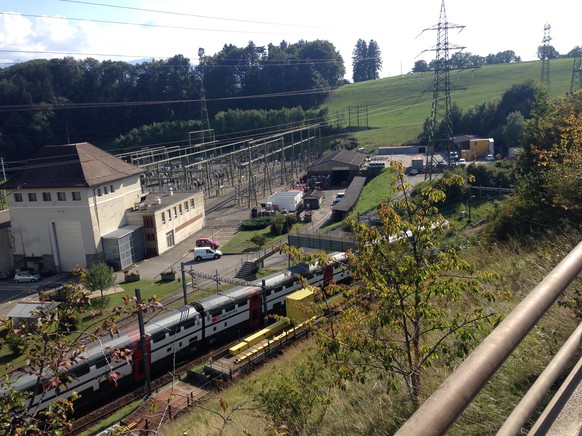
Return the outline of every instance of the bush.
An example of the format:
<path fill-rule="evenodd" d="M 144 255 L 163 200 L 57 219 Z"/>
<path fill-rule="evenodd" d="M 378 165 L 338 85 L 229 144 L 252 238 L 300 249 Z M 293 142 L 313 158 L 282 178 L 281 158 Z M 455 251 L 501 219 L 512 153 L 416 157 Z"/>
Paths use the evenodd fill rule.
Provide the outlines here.
<path fill-rule="evenodd" d="M 254 236 L 250 238 L 250 241 L 258 247 L 260 248 L 261 247 L 265 244 L 267 239 L 265 235 L 257 234 L 254 235 Z"/>
<path fill-rule="evenodd" d="M 11 334 L 6 338 L 6 342 L 8 346 L 14 355 L 18 356 L 23 354 L 25 347 L 25 342 L 23 338 L 22 337 L 15 334 Z"/>
<path fill-rule="evenodd" d="M 266 216 L 264 217 L 260 217 L 250 220 L 242 221 L 240 225 L 241 229 L 246 231 L 261 230 L 267 228 L 272 222 L 272 216 Z"/>

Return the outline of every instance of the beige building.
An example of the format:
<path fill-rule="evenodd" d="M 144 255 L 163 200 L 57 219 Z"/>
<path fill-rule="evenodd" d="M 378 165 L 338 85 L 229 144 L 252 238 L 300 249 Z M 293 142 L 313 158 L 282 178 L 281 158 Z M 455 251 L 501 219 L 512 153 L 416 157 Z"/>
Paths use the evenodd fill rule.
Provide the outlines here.
<path fill-rule="evenodd" d="M 192 193 L 170 196 L 166 202 L 157 204 L 168 209 L 154 208 L 149 212 L 148 196 L 142 192 L 140 175 L 143 171 L 138 167 L 127 163 L 88 143 L 46 146 L 25 165 L 24 169 L 12 177 L 1 187 L 9 192 L 8 201 L 10 211 L 14 266 L 18 268 L 31 268 L 42 273 L 72 271 L 77 265 L 85 267 L 99 261 L 106 261 L 117 270 L 125 268 L 146 257 L 146 246 L 148 255 L 156 255 L 164 252 L 168 247 L 180 241 L 205 225 L 202 193 Z M 181 204 L 182 214 L 162 222 L 168 211 L 180 210 Z M 190 203 L 191 197 L 194 205 L 184 214 L 184 202 Z"/>

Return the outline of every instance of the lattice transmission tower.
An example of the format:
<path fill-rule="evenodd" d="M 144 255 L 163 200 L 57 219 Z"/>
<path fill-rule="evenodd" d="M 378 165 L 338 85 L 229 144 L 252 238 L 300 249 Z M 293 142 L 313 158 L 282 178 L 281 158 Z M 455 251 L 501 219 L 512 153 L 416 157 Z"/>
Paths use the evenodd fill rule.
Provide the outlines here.
<path fill-rule="evenodd" d="M 202 47 L 198 49 L 199 63 L 199 70 L 201 86 L 201 120 L 201 130 L 210 130 L 210 127 L 208 114 L 205 96 L 204 81 L 203 73 L 202 68 L 202 62 L 205 51 Z"/>
<path fill-rule="evenodd" d="M 577 89 L 582 89 L 582 47 L 575 53 L 574 59 L 570 89 L 570 93 Z"/>
<path fill-rule="evenodd" d="M 437 31 L 437 43 L 432 49 L 424 51 L 435 51 L 434 65 L 433 96 L 431 115 L 429 122 L 429 136 L 427 148 L 425 179 L 431 179 L 436 166 L 434 151 L 446 151 L 448 161 L 450 165 L 450 152 L 453 148 L 453 127 L 450 115 L 451 111 L 450 78 L 451 63 L 449 53 L 453 50 L 461 50 L 465 47 L 457 46 L 449 43 L 448 36 L 449 29 L 462 29 L 466 26 L 449 23 L 446 16 L 445 2 L 442 0 L 439 21 L 437 25 L 423 30 L 421 33 L 430 30 Z"/>
<path fill-rule="evenodd" d="M 542 58 L 541 83 L 545 86 L 547 91 L 549 92 L 550 86 L 550 61 L 549 57 L 550 51 L 550 43 L 551 39 L 550 32 L 551 27 L 549 23 L 544 24 L 544 37 L 542 41 Z"/>

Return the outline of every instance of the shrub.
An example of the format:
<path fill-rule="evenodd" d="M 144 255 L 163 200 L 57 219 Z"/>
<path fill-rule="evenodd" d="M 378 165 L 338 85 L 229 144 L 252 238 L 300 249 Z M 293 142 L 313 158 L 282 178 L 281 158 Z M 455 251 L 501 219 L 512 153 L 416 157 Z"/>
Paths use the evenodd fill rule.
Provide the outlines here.
<path fill-rule="evenodd" d="M 250 241 L 258 247 L 260 248 L 261 247 L 265 244 L 267 239 L 265 235 L 260 234 L 256 234 L 250 238 Z"/>
<path fill-rule="evenodd" d="M 272 220 L 272 216 L 263 216 L 265 217 L 260 217 L 250 220 L 246 220 L 241 222 L 240 226 L 242 230 L 250 231 L 255 230 L 261 230 L 266 228 L 271 224 Z"/>

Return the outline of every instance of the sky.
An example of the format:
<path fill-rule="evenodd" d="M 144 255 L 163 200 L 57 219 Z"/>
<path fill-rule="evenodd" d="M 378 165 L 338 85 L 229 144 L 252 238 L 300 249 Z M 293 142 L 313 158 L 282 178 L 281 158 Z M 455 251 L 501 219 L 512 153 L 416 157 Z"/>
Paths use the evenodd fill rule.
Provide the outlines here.
<path fill-rule="evenodd" d="M 298 0 L 285 2 L 260 0 L 212 0 L 208 1 L 180 0 L 155 1 L 151 0 L 3 0 L 0 4 L 0 67 L 36 58 L 60 58 L 67 56 L 128 61 L 162 59 L 181 54 L 198 63 L 198 48 L 204 48 L 206 56 L 218 53 L 226 43 L 245 48 L 251 40 L 258 46 L 266 46 L 271 43 L 325 40 L 331 42 L 343 57 L 348 81 L 352 76 L 352 52 L 358 40 L 375 40 L 380 48 L 383 65 L 380 78 L 409 73 L 417 60 L 433 60 L 437 31 L 429 30 L 439 23 L 442 0 L 406 0 L 397 2 Z M 449 24 L 448 38 L 451 47 L 463 47 L 465 52 L 482 56 L 512 49 L 524 61 L 537 60 L 536 53 L 544 38 L 544 25 L 550 24 L 550 44 L 560 53 L 565 54 L 577 45 L 582 46 L 580 19 L 582 15 L 582 0 L 491 0 L 485 1 L 463 0 L 445 0 L 446 20 Z"/>

